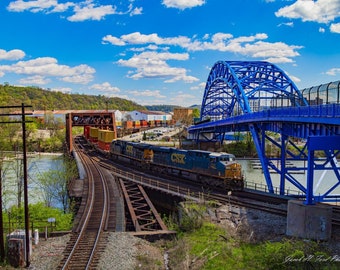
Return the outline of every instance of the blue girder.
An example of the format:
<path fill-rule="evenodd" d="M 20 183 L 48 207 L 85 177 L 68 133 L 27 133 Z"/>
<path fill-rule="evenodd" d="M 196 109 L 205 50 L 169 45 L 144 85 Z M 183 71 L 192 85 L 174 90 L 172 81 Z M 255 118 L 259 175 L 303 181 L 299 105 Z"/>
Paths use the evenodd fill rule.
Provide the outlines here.
<path fill-rule="evenodd" d="M 335 188 L 339 186 L 340 181 L 339 166 L 336 161 L 336 156 L 339 152 L 340 146 L 340 104 L 309 106 L 300 91 L 285 73 L 275 65 L 262 61 L 218 61 L 212 68 L 208 77 L 203 98 L 201 110 L 201 121 L 209 119 L 210 121 L 189 127 L 188 131 L 196 141 L 223 141 L 226 132 L 235 131 L 250 131 L 260 160 L 269 192 L 274 192 L 270 170 L 280 174 L 280 194 L 284 194 L 286 180 L 292 184 L 304 194 L 307 205 L 319 201 L 329 201 L 338 200 L 340 196 L 332 194 Z M 314 174 L 315 170 L 332 171 L 335 181 L 324 194 L 314 194 L 315 183 Z M 268 143 L 277 148 L 281 155 L 275 158 L 266 156 L 266 147 Z M 305 160 L 307 165 L 300 167 L 288 168 L 286 164 L 288 160 Z M 307 171 L 306 185 L 294 177 L 294 171 Z M 322 150 L 326 158 L 319 160 L 313 153 L 318 150 Z M 280 135 L 280 142 L 272 139 L 267 132 L 274 132 Z M 287 145 L 292 146 L 298 154 L 289 151 Z M 295 144 L 293 139 L 300 138 L 299 146 Z M 301 139 L 306 143 L 301 146 Z"/>

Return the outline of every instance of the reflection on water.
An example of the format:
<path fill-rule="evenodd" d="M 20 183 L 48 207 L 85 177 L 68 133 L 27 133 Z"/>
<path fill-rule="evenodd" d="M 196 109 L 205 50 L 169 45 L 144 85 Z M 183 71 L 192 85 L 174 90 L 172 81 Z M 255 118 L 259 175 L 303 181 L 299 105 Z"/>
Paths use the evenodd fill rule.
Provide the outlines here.
<path fill-rule="evenodd" d="M 262 186 L 266 186 L 266 181 L 263 173 L 261 168 L 259 160 L 238 160 L 242 166 L 245 174 L 246 180 L 248 186 L 253 186 L 257 183 L 257 187 Z M 314 195 L 323 194 L 331 188 L 338 181 L 333 171 L 328 170 L 326 171 L 315 171 L 314 178 Z M 301 184 L 306 187 L 307 171 L 291 171 L 292 176 Z M 274 189 L 279 193 L 280 179 L 280 175 L 276 173 L 271 172 L 271 177 Z M 292 194 L 297 194 L 300 190 L 286 179 L 285 184 L 286 195 L 287 191 Z M 289 162 L 289 166 L 296 167 L 305 167 L 307 164 L 302 161 Z M 340 194 L 340 187 L 338 187 L 330 194 Z"/>
<path fill-rule="evenodd" d="M 44 173 L 50 170 L 54 170 L 58 168 L 63 161 L 61 154 L 43 155 L 36 154 L 28 157 L 27 167 L 28 173 L 28 203 L 33 204 L 40 201 L 44 201 L 42 192 L 39 189 L 39 184 L 38 179 L 42 177 Z M 18 158 L 14 159 L 9 159 L 4 161 L 1 173 L 2 175 L 2 192 L 3 209 L 7 209 L 13 205 L 16 205 L 18 202 L 19 194 L 18 190 L 22 190 L 21 201 L 23 205 L 23 162 L 22 158 Z"/>

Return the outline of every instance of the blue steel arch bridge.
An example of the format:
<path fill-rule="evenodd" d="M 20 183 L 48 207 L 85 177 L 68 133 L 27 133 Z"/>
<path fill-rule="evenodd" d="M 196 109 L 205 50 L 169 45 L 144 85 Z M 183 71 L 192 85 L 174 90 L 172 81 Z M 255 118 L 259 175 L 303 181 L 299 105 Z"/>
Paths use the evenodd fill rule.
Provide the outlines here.
<path fill-rule="evenodd" d="M 337 160 L 340 156 L 340 81 L 305 89 L 300 91 L 289 77 L 278 67 L 271 63 L 263 61 L 219 61 L 214 64 L 207 79 L 201 110 L 200 121 L 196 124 L 188 128 L 189 137 L 197 142 L 208 141 L 223 142 L 226 133 L 247 131 L 251 133 L 269 192 L 274 193 L 271 171 L 280 175 L 279 193 L 284 196 L 287 182 L 291 183 L 301 192 L 306 204 L 313 204 L 317 202 L 339 201 L 340 195 L 334 192 L 340 185 L 340 167 Z M 317 193 L 315 189 L 324 181 L 327 189 L 322 193 Z M 277 151 L 277 156 L 269 155 L 267 150 L 268 146 Z M 305 178 L 302 182 L 296 178 L 296 173 L 305 173 Z M 287 165 L 290 161 L 305 161 L 296 163 L 303 164 L 293 167 Z M 323 153 L 320 158 L 319 152 Z"/>

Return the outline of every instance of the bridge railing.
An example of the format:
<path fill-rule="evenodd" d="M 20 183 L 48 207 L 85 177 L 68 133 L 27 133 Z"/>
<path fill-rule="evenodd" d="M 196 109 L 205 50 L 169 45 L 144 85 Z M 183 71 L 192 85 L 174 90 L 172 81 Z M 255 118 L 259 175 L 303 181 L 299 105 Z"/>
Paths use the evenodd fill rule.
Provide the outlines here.
<path fill-rule="evenodd" d="M 245 181 L 245 183 L 244 187 L 248 189 L 258 191 L 265 192 L 269 192 L 268 187 L 266 184 L 262 183 L 257 183 L 249 181 Z M 289 189 L 285 189 L 284 195 L 289 197 L 296 198 L 305 199 L 306 195 L 302 191 L 290 189 L 288 188 Z M 274 194 L 280 195 L 280 189 L 281 188 L 273 186 L 274 192 Z M 335 206 L 340 205 L 340 200 L 337 200 L 337 199 L 333 202 L 332 202 Z"/>
<path fill-rule="evenodd" d="M 269 120 L 271 118 L 275 119 L 276 118 L 281 118 L 285 116 L 296 117 L 315 117 L 336 118 L 340 118 L 340 104 L 326 104 L 324 105 L 303 106 L 301 107 L 285 107 L 270 109 L 262 111 L 245 114 L 233 117 L 234 120 L 242 120 L 257 119 L 262 120 L 260 119 L 265 119 Z"/>
<path fill-rule="evenodd" d="M 209 200 L 208 195 L 203 192 L 195 191 L 191 189 L 186 187 L 182 187 L 178 185 L 174 185 L 150 178 L 148 177 L 137 175 L 133 173 L 127 172 L 114 167 L 110 167 L 111 172 L 114 176 L 128 180 L 135 183 L 170 194 L 187 199 L 188 200 L 196 201 L 200 202 Z"/>

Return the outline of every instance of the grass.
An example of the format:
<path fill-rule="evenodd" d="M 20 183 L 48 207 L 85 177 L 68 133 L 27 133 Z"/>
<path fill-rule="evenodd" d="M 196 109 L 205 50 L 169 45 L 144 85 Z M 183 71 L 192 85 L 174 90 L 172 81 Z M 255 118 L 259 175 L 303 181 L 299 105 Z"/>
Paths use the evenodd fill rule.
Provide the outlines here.
<path fill-rule="evenodd" d="M 170 269 L 175 269 L 226 270 L 254 270 L 269 269 L 273 270 L 278 269 L 339 269 L 340 265 L 340 261 L 334 261 L 337 259 L 331 255 L 316 242 L 312 241 L 305 241 L 297 239 L 284 238 L 279 242 L 272 242 L 268 241 L 255 244 L 240 241 L 229 235 L 226 230 L 214 224 L 204 222 L 200 228 L 192 231 L 181 234 L 180 238 L 173 243 L 173 247 L 169 249 L 170 257 Z"/>

